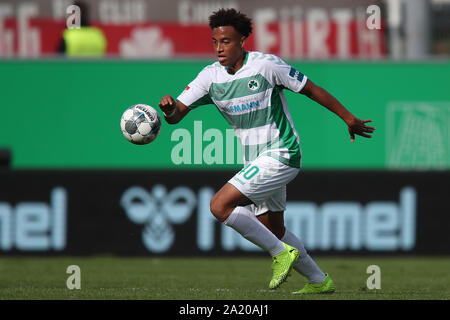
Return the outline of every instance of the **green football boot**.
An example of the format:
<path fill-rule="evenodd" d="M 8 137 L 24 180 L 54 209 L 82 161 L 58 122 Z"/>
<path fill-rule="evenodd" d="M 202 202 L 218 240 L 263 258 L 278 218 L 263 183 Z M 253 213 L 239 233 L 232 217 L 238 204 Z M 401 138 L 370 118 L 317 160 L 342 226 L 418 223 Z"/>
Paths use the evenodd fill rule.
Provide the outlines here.
<path fill-rule="evenodd" d="M 326 276 L 324 280 L 320 283 L 315 284 L 307 283 L 304 287 L 304 288 L 298 291 L 292 293 L 295 294 L 312 294 L 329 293 L 333 293 L 335 290 L 335 286 L 333 281 L 326 272 L 325 274 Z"/>
<path fill-rule="evenodd" d="M 273 273 L 272 278 L 269 284 L 269 289 L 276 289 L 285 281 L 291 270 L 299 258 L 300 255 L 297 249 L 284 243 L 285 249 L 284 251 L 274 256 L 272 265 Z"/>

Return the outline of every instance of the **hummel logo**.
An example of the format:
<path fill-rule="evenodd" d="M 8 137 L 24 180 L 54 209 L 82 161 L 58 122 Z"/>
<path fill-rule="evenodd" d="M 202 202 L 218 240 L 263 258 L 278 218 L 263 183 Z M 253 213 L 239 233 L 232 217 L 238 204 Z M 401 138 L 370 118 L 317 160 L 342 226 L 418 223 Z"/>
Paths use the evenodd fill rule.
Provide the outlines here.
<path fill-rule="evenodd" d="M 131 221 L 137 224 L 143 224 L 142 240 L 148 251 L 160 253 L 170 249 L 175 240 L 175 232 L 172 225 L 184 223 L 191 215 L 196 204 L 196 199 L 195 195 L 190 189 L 183 187 L 177 187 L 169 192 L 164 185 L 156 184 L 150 192 L 141 187 L 135 186 L 129 187 L 123 194 L 121 198 L 120 203 L 126 214 Z"/>

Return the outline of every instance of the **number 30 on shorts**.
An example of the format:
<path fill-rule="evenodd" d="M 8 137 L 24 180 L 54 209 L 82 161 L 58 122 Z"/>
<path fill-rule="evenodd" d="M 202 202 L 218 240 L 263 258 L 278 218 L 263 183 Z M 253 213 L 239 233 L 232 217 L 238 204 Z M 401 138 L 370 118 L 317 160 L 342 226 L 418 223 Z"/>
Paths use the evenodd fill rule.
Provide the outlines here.
<path fill-rule="evenodd" d="M 244 179 L 249 180 L 252 178 L 259 172 L 259 168 L 257 166 L 249 164 L 240 171 L 239 174 L 241 174 Z"/>

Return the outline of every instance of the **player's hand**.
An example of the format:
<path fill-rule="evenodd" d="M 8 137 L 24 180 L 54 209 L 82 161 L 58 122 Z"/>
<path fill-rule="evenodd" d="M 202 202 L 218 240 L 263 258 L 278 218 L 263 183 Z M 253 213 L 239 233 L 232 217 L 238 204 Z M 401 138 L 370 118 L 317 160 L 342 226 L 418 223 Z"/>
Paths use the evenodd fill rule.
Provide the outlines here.
<path fill-rule="evenodd" d="M 175 106 L 176 108 L 176 103 L 174 99 L 169 95 L 164 95 L 159 103 L 159 106 L 161 110 L 162 110 L 164 114 L 169 114 L 173 113 Z"/>
<path fill-rule="evenodd" d="M 362 120 L 355 117 L 348 124 L 348 129 L 350 136 L 351 142 L 355 142 L 355 135 L 359 135 L 363 137 L 370 138 L 372 136 L 366 133 L 372 133 L 374 132 L 376 128 L 371 126 L 367 126 L 366 123 L 371 122 L 373 121 L 371 120 Z"/>

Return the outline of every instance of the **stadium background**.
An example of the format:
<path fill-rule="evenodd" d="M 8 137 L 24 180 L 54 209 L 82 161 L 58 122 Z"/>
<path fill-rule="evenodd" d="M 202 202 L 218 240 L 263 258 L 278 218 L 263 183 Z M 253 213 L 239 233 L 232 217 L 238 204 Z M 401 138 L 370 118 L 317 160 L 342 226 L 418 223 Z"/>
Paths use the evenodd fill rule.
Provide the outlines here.
<path fill-rule="evenodd" d="M 214 61 L 207 18 L 211 12 L 220 7 L 235 7 L 254 19 L 254 34 L 249 38 L 247 49 L 277 54 L 333 94 L 358 117 L 372 119 L 377 129 L 372 139 L 357 138 L 355 143 L 351 143 L 344 123 L 330 112 L 301 95 L 286 93 L 290 109 L 301 140 L 303 155 L 303 172 L 288 187 L 287 223 L 303 240 L 313 256 L 344 255 L 450 255 L 450 207 L 447 200 L 450 187 L 450 59 L 450 1 L 426 1 L 273 1 L 129 0 L 89 1 L 92 24 L 104 30 L 108 43 L 105 56 L 93 59 L 69 58 L 57 53 L 57 47 L 66 24 L 66 8 L 73 2 L 64 0 L 0 1 L 0 256 L 86 256 L 102 254 L 149 257 L 172 256 L 265 256 L 262 251 L 215 222 L 209 211 L 209 198 L 242 166 L 238 142 L 213 106 L 205 106 L 191 113 L 182 123 L 172 126 L 164 123 L 157 141 L 145 146 L 132 145 L 123 138 L 119 126 L 120 115 L 130 104 L 145 103 L 156 107 L 162 94 L 176 97 L 204 66 Z M 372 4 L 381 9 L 380 29 L 369 29 L 366 22 L 374 11 L 366 11 Z"/>

